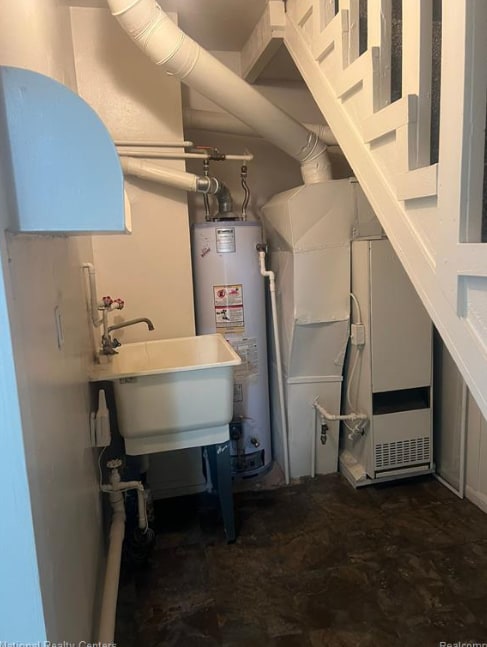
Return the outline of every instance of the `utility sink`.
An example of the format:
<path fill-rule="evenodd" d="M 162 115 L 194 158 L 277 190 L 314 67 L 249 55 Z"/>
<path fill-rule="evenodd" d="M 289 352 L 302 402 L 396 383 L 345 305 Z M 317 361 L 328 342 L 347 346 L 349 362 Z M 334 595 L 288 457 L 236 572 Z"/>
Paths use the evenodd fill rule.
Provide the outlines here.
<path fill-rule="evenodd" d="M 110 381 L 114 384 L 119 430 L 124 439 L 127 454 L 136 455 L 215 444 L 228 440 L 228 425 L 233 415 L 233 367 L 241 364 L 241 359 L 221 334 L 207 335 L 126 344 L 105 363 L 93 365 L 89 376 L 91 382 Z"/>

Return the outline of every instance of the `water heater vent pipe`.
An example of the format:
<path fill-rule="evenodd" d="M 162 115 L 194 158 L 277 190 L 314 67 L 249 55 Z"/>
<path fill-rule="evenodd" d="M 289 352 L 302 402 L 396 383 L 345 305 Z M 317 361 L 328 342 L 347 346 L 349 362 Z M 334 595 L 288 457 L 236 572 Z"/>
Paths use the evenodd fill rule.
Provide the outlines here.
<path fill-rule="evenodd" d="M 310 131 L 276 106 L 196 43 L 174 24 L 155 0 L 107 0 L 112 14 L 139 48 L 167 72 L 211 100 L 219 106 L 242 121 L 256 132 L 301 163 L 301 171 L 305 184 L 317 183 L 331 179 L 331 166 L 325 145 L 316 134 Z"/>
<path fill-rule="evenodd" d="M 156 163 L 129 157 L 121 157 L 120 160 L 124 174 L 139 177 L 139 178 L 153 181 L 187 191 L 204 193 L 215 194 L 220 190 L 221 184 L 216 178 L 207 176 L 198 176 L 194 174 L 179 170 L 166 168 Z"/>
<path fill-rule="evenodd" d="M 125 174 L 160 183 L 169 186 L 191 192 L 202 193 L 208 195 L 215 195 L 218 202 L 218 216 L 222 218 L 230 218 L 233 213 L 233 200 L 230 192 L 228 188 L 225 184 L 214 177 L 205 175 L 200 176 L 184 171 L 166 168 L 154 163 L 134 158 L 122 157 L 120 159 L 122 168 Z"/>

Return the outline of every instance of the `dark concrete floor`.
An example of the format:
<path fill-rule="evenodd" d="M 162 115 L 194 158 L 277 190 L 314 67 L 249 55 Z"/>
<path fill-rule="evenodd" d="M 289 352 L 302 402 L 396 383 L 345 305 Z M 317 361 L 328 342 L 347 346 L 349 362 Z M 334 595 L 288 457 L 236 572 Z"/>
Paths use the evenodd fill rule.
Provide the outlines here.
<path fill-rule="evenodd" d="M 125 567 L 121 582 L 117 626 L 117 647 L 204 647 L 208 646 L 353 647 L 423 647 L 458 642 L 487 642 L 487 516 L 470 503 L 458 499 L 434 479 L 418 480 L 354 491 L 341 477 L 335 474 L 277 490 L 238 493 L 235 500 L 241 527 L 237 543 L 227 546 L 215 510 L 204 497 L 187 497 L 159 503 L 157 510 L 158 535 L 154 551 L 146 567 Z"/>

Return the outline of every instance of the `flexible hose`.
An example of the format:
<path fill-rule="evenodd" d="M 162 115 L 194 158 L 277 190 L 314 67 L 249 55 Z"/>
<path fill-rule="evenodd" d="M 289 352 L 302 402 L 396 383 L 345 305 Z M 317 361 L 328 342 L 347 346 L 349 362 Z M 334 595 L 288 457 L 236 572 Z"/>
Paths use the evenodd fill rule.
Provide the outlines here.
<path fill-rule="evenodd" d="M 244 191 L 244 200 L 242 206 L 242 220 L 246 221 L 247 217 L 247 208 L 249 203 L 250 197 L 250 191 L 247 184 L 247 166 L 242 164 L 241 171 L 241 185 Z"/>

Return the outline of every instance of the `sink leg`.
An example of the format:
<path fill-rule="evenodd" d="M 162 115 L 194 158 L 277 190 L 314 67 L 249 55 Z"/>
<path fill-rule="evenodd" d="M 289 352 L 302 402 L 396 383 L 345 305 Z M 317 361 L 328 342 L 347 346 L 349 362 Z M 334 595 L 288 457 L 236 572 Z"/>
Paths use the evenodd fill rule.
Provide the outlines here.
<path fill-rule="evenodd" d="M 230 452 L 230 441 L 213 445 L 207 447 L 209 461 L 213 485 L 218 494 L 227 542 L 231 543 L 235 541 L 236 537 L 232 483 L 231 463 Z"/>

